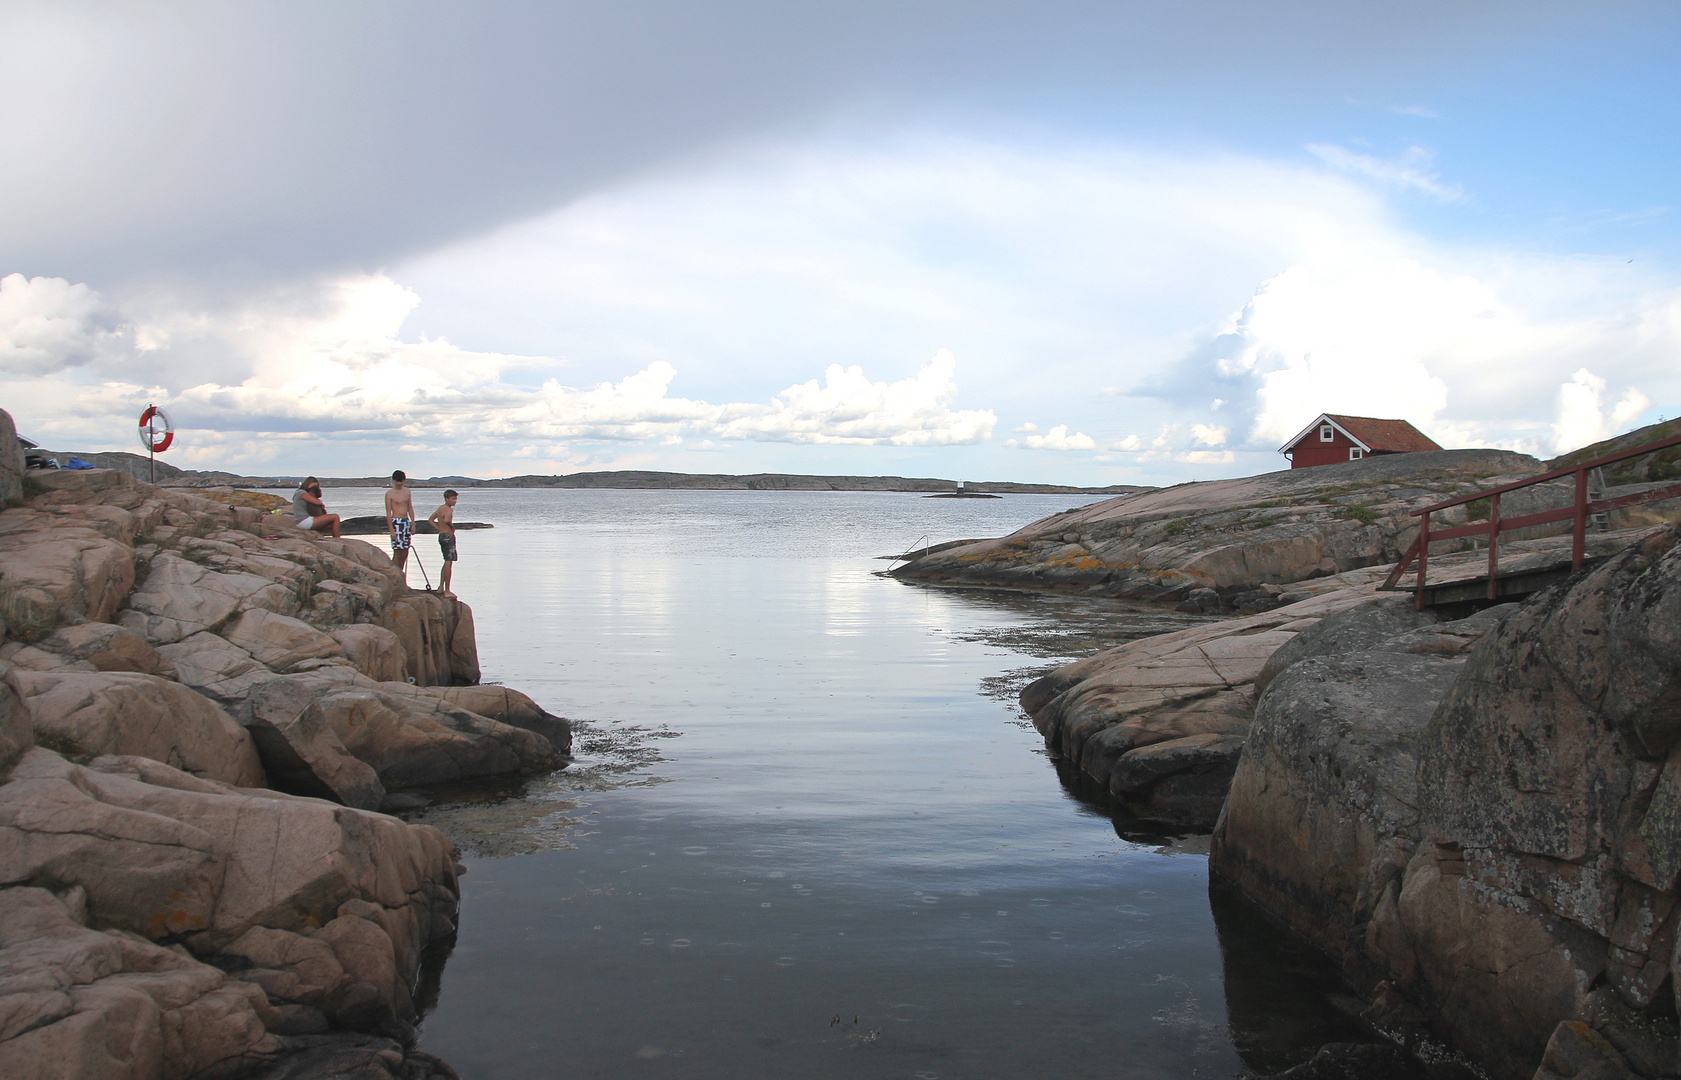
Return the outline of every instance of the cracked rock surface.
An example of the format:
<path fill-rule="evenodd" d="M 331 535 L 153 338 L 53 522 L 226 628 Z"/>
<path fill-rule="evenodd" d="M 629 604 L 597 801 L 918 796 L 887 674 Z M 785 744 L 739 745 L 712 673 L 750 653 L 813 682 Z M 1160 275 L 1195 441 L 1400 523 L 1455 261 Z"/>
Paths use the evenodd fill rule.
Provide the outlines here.
<path fill-rule="evenodd" d="M 1355 983 L 1375 990 L 1371 1019 L 1404 1039 L 1454 1044 L 1494 1078 L 1675 1075 L 1678 880 L 1681 876 L 1681 526 L 1669 525 L 1625 551 L 1526 602 L 1488 610 L 1473 618 L 1416 627 L 1374 644 L 1351 632 L 1356 652 L 1321 651 L 1279 671 L 1264 693 L 1213 844 L 1210 868 L 1337 960 Z M 1338 619 L 1358 620 L 1351 611 L 1320 623 L 1319 637 L 1331 642 Z"/>
<path fill-rule="evenodd" d="M 33 1080 L 354 1076 L 452 1080 L 449 1065 L 413 1050 L 414 994 L 425 949 L 452 940 L 459 906 L 455 855 L 443 833 L 376 812 L 389 788 L 556 767 L 570 746 L 570 727 L 515 690 L 480 686 L 471 610 L 456 601 L 407 590 L 386 555 L 365 543 L 300 535 L 287 520 L 142 483 L 112 469 L 24 474 L 14 438 L 0 438 L 0 977 L 0 1077 Z"/>

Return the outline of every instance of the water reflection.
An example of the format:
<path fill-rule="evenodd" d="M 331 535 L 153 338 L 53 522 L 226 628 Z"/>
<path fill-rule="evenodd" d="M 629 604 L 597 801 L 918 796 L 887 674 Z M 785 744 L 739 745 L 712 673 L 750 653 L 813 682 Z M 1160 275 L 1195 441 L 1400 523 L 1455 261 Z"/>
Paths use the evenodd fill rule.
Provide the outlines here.
<path fill-rule="evenodd" d="M 462 514 L 498 526 L 465 538 L 457 589 L 475 605 L 485 675 L 531 693 L 551 711 L 588 720 L 572 769 L 512 785 L 435 793 L 439 801 L 414 815 L 448 830 L 468 855 L 460 936 L 423 1029 L 423 1046 L 474 1078 L 546 1078 L 557 1072 L 660 1077 L 1231 1077 L 1261 1045 L 1284 1047 L 1258 1018 L 1231 1034 L 1231 942 L 1211 907 L 1200 841 L 1122 819 L 1051 761 L 1013 700 L 1021 685 L 1048 666 L 1198 619 L 1115 603 L 1002 591 L 933 589 L 876 577 L 873 557 L 919 536 L 998 535 L 1067 505 L 1066 497 L 930 504 L 911 496 L 820 493 L 467 491 Z M 1288 1007 L 1325 1012 L 1324 995 Z M 1311 1048 L 1277 1049 L 1281 1061 Z"/>

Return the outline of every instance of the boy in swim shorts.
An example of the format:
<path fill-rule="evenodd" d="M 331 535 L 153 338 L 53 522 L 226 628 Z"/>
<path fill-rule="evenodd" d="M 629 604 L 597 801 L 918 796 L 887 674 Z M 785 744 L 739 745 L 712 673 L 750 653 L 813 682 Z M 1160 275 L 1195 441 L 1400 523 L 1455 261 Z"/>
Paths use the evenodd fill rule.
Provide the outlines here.
<path fill-rule="evenodd" d="M 443 492 L 443 504 L 427 519 L 437 530 L 442 559 L 442 568 L 440 580 L 440 594 L 447 598 L 455 598 L 450 590 L 453 564 L 458 559 L 455 529 L 453 525 L 453 512 L 459 494 L 451 488 Z"/>
<path fill-rule="evenodd" d="M 412 543 L 414 513 L 411 492 L 406 487 L 406 475 L 401 469 L 392 473 L 392 487 L 387 493 L 384 499 L 393 563 L 403 573 L 406 585 L 406 563 Z"/>

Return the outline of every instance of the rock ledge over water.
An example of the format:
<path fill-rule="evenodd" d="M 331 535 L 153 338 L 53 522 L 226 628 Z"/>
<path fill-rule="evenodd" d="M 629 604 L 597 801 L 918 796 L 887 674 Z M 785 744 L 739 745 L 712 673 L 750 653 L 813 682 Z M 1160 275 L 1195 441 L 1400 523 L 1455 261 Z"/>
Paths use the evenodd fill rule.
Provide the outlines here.
<path fill-rule="evenodd" d="M 341 1075 L 449 1079 L 449 1066 L 410 1050 L 422 953 L 453 938 L 458 901 L 456 857 L 443 833 L 376 812 L 393 789 L 559 767 L 571 744 L 568 724 L 510 688 L 481 686 L 471 609 L 455 600 L 408 590 L 384 553 L 363 542 L 302 535 L 257 510 L 157 488 L 110 469 L 24 474 L 12 439 L 0 439 L 0 487 L 9 497 L 0 516 L 0 1069 L 7 1080 Z"/>

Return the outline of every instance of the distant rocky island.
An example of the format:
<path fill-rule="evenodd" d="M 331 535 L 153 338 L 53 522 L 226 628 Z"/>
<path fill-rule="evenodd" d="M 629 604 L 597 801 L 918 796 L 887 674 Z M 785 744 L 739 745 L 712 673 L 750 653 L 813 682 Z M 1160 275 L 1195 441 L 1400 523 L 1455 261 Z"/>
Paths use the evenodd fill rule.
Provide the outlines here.
<path fill-rule="evenodd" d="M 697 474 L 640 470 L 618 470 L 545 475 L 533 474 L 491 479 L 457 476 L 409 479 L 409 486 L 420 488 L 500 488 L 723 490 L 880 491 L 931 493 L 963 492 L 967 494 L 1056 493 L 1117 495 L 1152 490 L 1138 485 L 1080 486 L 1010 482 L 962 482 L 948 479 L 887 476 L 824 476 L 772 473 L 738 474 Z M 96 467 L 120 470 L 142 480 L 151 481 L 155 467 L 156 484 L 173 488 L 292 488 L 302 479 L 302 474 L 286 476 L 246 476 L 223 471 L 185 470 L 129 452 L 50 452 L 63 468 L 74 457 Z M 324 487 L 379 487 L 389 483 L 388 476 L 320 477 Z"/>

